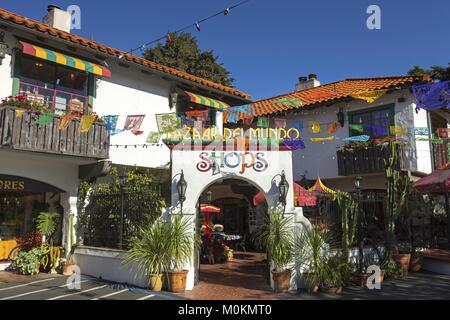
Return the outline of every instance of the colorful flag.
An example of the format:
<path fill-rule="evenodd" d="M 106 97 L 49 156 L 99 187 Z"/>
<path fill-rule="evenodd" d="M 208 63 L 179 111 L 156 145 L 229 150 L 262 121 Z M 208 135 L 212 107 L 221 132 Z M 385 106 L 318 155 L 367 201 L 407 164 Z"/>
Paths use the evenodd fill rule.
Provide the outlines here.
<path fill-rule="evenodd" d="M 139 130 L 140 127 L 145 117 L 145 115 L 129 115 L 126 120 L 125 123 L 123 130 L 125 131 L 130 130 Z"/>
<path fill-rule="evenodd" d="M 161 136 L 161 134 L 157 132 L 150 132 L 147 138 L 146 143 L 153 144 L 158 144 L 160 140 Z"/>
<path fill-rule="evenodd" d="M 310 122 L 309 125 L 309 129 L 310 133 L 317 134 L 321 132 L 321 124 L 317 122 Z"/>
<path fill-rule="evenodd" d="M 45 126 L 49 124 L 53 121 L 54 115 L 50 113 L 45 113 L 40 115 L 36 122 L 38 125 Z"/>
<path fill-rule="evenodd" d="M 65 115 L 60 118 L 59 130 L 66 130 L 75 117 L 75 114 L 71 113 Z"/>
<path fill-rule="evenodd" d="M 269 118 L 267 117 L 259 117 L 257 123 L 257 127 L 268 128 L 269 128 L 270 124 L 269 122 Z"/>
<path fill-rule="evenodd" d="M 79 130 L 80 132 L 84 133 L 89 131 L 97 118 L 95 115 L 83 115 L 81 118 Z"/>
<path fill-rule="evenodd" d="M 106 129 L 111 132 L 114 131 L 115 131 L 117 124 L 118 119 L 118 115 L 107 115 L 103 117 Z"/>
<path fill-rule="evenodd" d="M 364 130 L 363 125 L 357 124 L 350 124 L 349 127 L 351 129 L 358 132 L 363 132 Z"/>
<path fill-rule="evenodd" d="M 335 136 L 329 136 L 331 137 L 319 138 L 310 138 L 311 142 L 318 143 L 327 141 L 331 141 L 335 139 Z"/>
<path fill-rule="evenodd" d="M 274 120 L 275 128 L 286 128 L 286 119 L 279 118 L 275 118 Z"/>
<path fill-rule="evenodd" d="M 343 139 L 344 141 L 349 142 L 366 142 L 370 140 L 370 136 L 365 135 L 361 135 L 359 136 L 354 136 Z"/>
<path fill-rule="evenodd" d="M 413 85 L 412 88 L 413 95 L 415 96 L 417 104 L 417 109 L 423 109 L 428 111 L 437 110 L 445 107 L 448 108 L 450 107 L 450 81 L 444 81 L 436 83 L 429 83 L 418 85 Z"/>
<path fill-rule="evenodd" d="M 26 110 L 22 109 L 17 109 L 15 110 L 16 116 L 17 118 L 21 119 Z"/>
<path fill-rule="evenodd" d="M 395 136 L 406 136 L 407 134 L 407 130 L 404 128 L 400 126 L 391 126 L 390 129 L 391 134 Z"/>
<path fill-rule="evenodd" d="M 333 134 L 337 132 L 339 125 L 339 124 L 335 122 L 332 122 L 328 124 L 328 126 L 327 133 L 329 134 Z"/>
<path fill-rule="evenodd" d="M 305 149 L 305 145 L 302 139 L 298 138 L 300 139 L 286 139 L 285 138 L 284 143 L 289 149 L 294 150 L 301 149 Z"/>
<path fill-rule="evenodd" d="M 178 127 L 179 123 L 178 118 L 176 113 L 168 113 L 166 114 L 157 114 L 155 115 L 159 132 L 162 133 L 166 134 L 175 131 Z"/>
<path fill-rule="evenodd" d="M 387 90 L 363 90 L 365 91 L 360 91 L 350 95 L 352 96 L 350 97 L 357 99 L 365 100 L 367 103 L 371 104 L 387 93 Z"/>

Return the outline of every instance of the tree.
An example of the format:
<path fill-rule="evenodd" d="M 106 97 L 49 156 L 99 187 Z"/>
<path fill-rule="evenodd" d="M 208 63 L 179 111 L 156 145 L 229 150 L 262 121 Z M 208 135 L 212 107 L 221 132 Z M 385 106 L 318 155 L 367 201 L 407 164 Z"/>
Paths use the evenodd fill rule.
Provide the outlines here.
<path fill-rule="evenodd" d="M 441 81 L 450 80 L 450 62 L 447 67 L 439 66 L 435 65 L 430 67 L 430 69 L 426 69 L 421 67 L 417 65 L 408 71 L 408 75 L 417 76 L 425 75 L 429 75 L 433 80 L 439 80 Z"/>
<path fill-rule="evenodd" d="M 196 76 L 201 77 L 226 86 L 231 86 L 234 81 L 229 72 L 223 65 L 218 62 L 218 57 L 214 55 L 214 51 L 206 51 L 202 52 L 195 37 L 188 33 L 170 33 L 171 42 L 165 44 L 159 43 L 153 48 L 147 49 L 143 54 L 144 58 L 160 64 L 180 70 Z"/>

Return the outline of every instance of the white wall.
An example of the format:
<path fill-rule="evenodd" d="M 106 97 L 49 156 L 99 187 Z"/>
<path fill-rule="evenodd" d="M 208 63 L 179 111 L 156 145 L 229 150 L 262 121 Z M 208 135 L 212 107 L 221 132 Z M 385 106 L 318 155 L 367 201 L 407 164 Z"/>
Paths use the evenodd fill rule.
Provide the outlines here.
<path fill-rule="evenodd" d="M 9 47 L 9 52 L 3 60 L 2 64 L 0 67 L 0 100 L 4 99 L 12 94 L 12 85 L 13 87 L 12 72 L 13 67 L 12 65 L 11 48 L 13 47 L 13 43 L 10 37 L 8 32 L 5 36 L 5 41 Z"/>
<path fill-rule="evenodd" d="M 58 188 L 76 197 L 78 188 L 78 166 L 89 163 L 93 161 L 84 161 L 71 157 L 63 157 L 46 155 L 35 153 L 0 150 L 0 174 L 11 175 L 28 178 L 46 183 Z"/>
<path fill-rule="evenodd" d="M 118 129 L 122 129 L 128 115 L 146 115 L 140 129 L 145 133 L 137 137 L 129 131 L 122 132 L 111 137 L 111 145 L 137 144 L 141 145 L 146 143 L 149 132 L 158 132 L 155 114 L 175 112 L 175 110 L 170 110 L 168 97 L 170 92 L 170 83 L 155 75 L 148 75 L 141 72 L 140 69 L 132 67 L 128 68 L 121 67 L 117 64 L 111 64 L 110 67 L 112 74 L 111 80 L 106 78 L 98 81 L 97 86 L 96 97 L 93 104 L 94 111 L 101 116 L 108 115 L 119 115 L 117 126 Z M 166 165 L 170 160 L 170 150 L 161 142 L 161 146 L 148 146 L 147 148 L 113 147 L 110 150 L 110 159 L 113 163 L 134 166 L 134 165 L 154 168 Z"/>
<path fill-rule="evenodd" d="M 397 125 L 409 128 L 422 126 L 427 127 L 423 119 L 427 115 L 422 113 L 415 115 L 415 108 L 414 97 L 410 94 L 408 88 L 397 92 L 386 95 L 370 105 L 362 100 L 354 100 L 347 104 L 343 102 L 327 107 L 323 107 L 312 110 L 300 112 L 296 115 L 292 115 L 288 116 L 288 127 L 292 126 L 293 119 L 302 120 L 304 124 L 303 137 L 307 149 L 293 151 L 293 168 L 294 180 L 301 180 L 303 174 L 307 171 L 307 178 L 311 179 L 315 179 L 319 176 L 324 179 L 329 179 L 338 178 L 337 150 L 347 142 L 342 140 L 349 136 L 348 116 L 347 112 L 375 108 L 395 103 L 395 121 Z M 322 132 L 319 134 L 313 134 L 308 132 L 307 125 L 309 121 L 316 121 L 321 123 L 325 123 L 337 121 L 337 115 L 339 108 L 343 108 L 345 115 L 345 126 L 341 128 L 334 135 L 336 140 L 317 143 L 311 142 L 309 138 L 317 138 L 331 136 L 327 132 L 327 126 L 322 124 Z M 420 171 L 429 172 L 431 169 L 430 153 L 421 145 L 417 147 L 414 136 L 409 135 L 407 138 L 410 143 L 412 151 L 408 158 L 411 171 Z M 396 100 L 401 97 L 407 98 L 405 102 L 400 103 Z M 417 149 L 422 150 L 418 158 L 416 154 Z M 419 164 L 417 159 L 420 159 Z"/>

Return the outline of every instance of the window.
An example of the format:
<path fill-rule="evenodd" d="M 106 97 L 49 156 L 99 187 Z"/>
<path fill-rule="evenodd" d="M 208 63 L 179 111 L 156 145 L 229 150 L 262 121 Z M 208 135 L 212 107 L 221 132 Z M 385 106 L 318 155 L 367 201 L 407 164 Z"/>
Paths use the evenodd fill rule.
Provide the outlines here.
<path fill-rule="evenodd" d="M 391 105 L 365 111 L 357 112 L 353 112 L 349 113 L 349 125 L 362 125 L 363 132 L 353 129 L 355 128 L 350 128 L 350 136 L 365 135 L 375 138 L 380 138 L 385 137 L 390 135 L 390 126 L 395 126 L 394 109 L 394 105 Z"/>
<path fill-rule="evenodd" d="M 46 104 L 58 114 L 62 114 L 70 110 L 86 112 L 88 109 L 88 99 L 89 77 L 88 73 L 29 56 L 23 55 L 21 58 L 20 92 L 25 93 L 32 97 L 36 100 Z"/>
<path fill-rule="evenodd" d="M 177 105 L 177 112 L 180 116 L 180 114 L 186 115 L 186 112 L 201 111 L 205 111 L 207 114 L 206 118 L 202 122 L 203 128 L 210 128 L 216 124 L 216 110 L 212 108 L 201 105 L 193 104 L 195 103 L 190 102 L 188 98 L 184 96 L 180 96 Z M 194 118 L 187 121 L 193 126 L 193 120 L 196 120 L 195 116 Z"/>

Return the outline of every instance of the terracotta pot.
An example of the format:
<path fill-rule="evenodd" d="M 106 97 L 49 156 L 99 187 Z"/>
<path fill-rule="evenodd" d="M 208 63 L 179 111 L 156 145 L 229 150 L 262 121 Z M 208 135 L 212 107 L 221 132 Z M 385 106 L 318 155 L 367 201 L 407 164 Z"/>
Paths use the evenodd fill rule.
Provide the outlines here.
<path fill-rule="evenodd" d="M 418 272 L 421 270 L 422 266 L 423 257 L 420 255 L 413 254 L 411 257 L 409 270 L 412 272 Z"/>
<path fill-rule="evenodd" d="M 169 287 L 171 292 L 178 293 L 184 292 L 186 287 L 186 282 L 188 271 L 184 270 L 180 272 L 174 271 L 169 271 Z"/>
<path fill-rule="evenodd" d="M 364 273 L 362 274 L 358 274 L 356 275 L 356 279 L 357 285 L 361 287 L 361 288 L 365 288 L 367 287 L 367 283 L 368 279 L 371 275 L 371 274 Z"/>
<path fill-rule="evenodd" d="M 290 270 L 285 270 L 280 272 L 274 271 L 272 271 L 272 274 L 274 282 L 274 291 L 278 293 L 282 292 L 286 292 L 289 290 L 292 271 Z"/>
<path fill-rule="evenodd" d="M 149 289 L 153 291 L 158 292 L 162 290 L 163 281 L 162 280 L 162 274 L 151 274 L 149 277 Z"/>
<path fill-rule="evenodd" d="M 320 286 L 320 291 L 329 294 L 341 294 L 343 289 L 342 287 L 336 287 L 328 288 Z"/>
<path fill-rule="evenodd" d="M 66 263 L 64 264 L 62 269 L 63 275 L 67 276 L 71 276 L 74 272 L 76 265 L 76 263 L 72 262 L 68 263 Z"/>
<path fill-rule="evenodd" d="M 383 283 L 385 278 L 385 271 L 381 270 L 380 277 L 380 283 Z"/>
<path fill-rule="evenodd" d="M 320 281 L 314 274 L 307 273 L 303 273 L 302 276 L 304 284 L 305 283 L 307 291 L 311 293 L 314 293 L 319 291 L 319 287 Z"/>
<path fill-rule="evenodd" d="M 411 254 L 409 253 L 407 254 L 396 254 L 392 256 L 393 260 L 400 264 L 402 271 L 406 274 L 407 274 L 409 269 L 411 257 Z"/>

